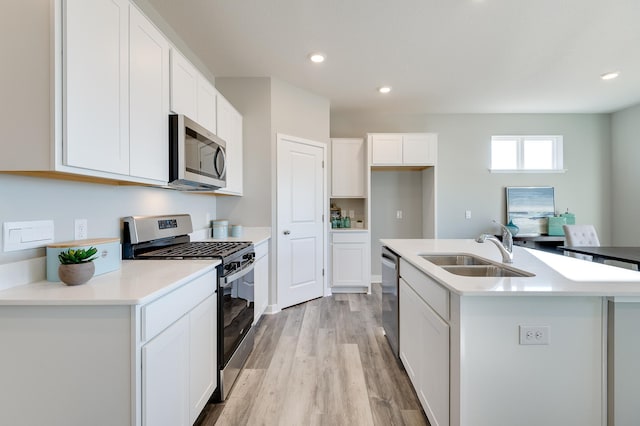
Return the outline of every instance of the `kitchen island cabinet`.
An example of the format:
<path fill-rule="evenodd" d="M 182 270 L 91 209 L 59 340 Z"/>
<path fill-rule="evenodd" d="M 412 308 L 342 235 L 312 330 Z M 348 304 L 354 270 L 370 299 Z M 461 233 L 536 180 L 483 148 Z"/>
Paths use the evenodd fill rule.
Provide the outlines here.
<path fill-rule="evenodd" d="M 217 368 L 216 355 L 216 261 L 145 261 L 123 261 L 122 270 L 93 277 L 87 284 L 72 287 L 44 281 L 11 288 L 0 292 L 0 376 L 4 379 L 0 390 L 0 424 L 23 425 L 167 425 L 192 424 L 215 389 Z"/>
<path fill-rule="evenodd" d="M 479 244 L 472 240 L 381 240 L 400 255 L 400 355 L 432 426 L 482 426 L 515 424 L 525 426 L 578 424 L 583 425 L 636 424 L 640 419 L 633 411 L 633 379 L 640 375 L 623 352 L 639 353 L 640 339 L 630 326 L 638 314 L 628 315 L 629 308 L 640 302 L 640 275 L 636 272 L 515 246 L 513 267 L 535 275 L 528 277 L 472 277 L 453 274 L 423 258 L 425 254 L 471 254 L 502 265 L 500 253 L 493 244 Z M 548 344 L 527 340 L 526 327 L 542 328 L 549 339 Z M 615 413 L 623 423 L 607 421 Z M 538 408 L 530 410 L 532 400 Z"/>

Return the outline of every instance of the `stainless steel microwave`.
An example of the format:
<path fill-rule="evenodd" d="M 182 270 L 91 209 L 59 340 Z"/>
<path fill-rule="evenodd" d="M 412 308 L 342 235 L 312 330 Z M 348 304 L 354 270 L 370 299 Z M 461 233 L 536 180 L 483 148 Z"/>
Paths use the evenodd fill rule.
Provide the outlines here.
<path fill-rule="evenodd" d="M 226 158 L 226 142 L 184 115 L 169 115 L 169 186 L 174 189 L 187 190 L 215 190 L 226 186 L 227 165 Z"/>

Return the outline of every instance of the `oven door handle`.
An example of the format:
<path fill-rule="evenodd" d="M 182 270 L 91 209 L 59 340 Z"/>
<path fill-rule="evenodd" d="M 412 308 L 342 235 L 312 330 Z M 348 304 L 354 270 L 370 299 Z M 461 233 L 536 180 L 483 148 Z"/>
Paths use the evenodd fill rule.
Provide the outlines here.
<path fill-rule="evenodd" d="M 225 288 L 230 287 L 233 282 L 241 278 L 254 270 L 254 264 L 255 260 L 253 258 L 250 262 L 239 271 L 225 277 L 221 277 L 220 282 L 220 288 Z"/>

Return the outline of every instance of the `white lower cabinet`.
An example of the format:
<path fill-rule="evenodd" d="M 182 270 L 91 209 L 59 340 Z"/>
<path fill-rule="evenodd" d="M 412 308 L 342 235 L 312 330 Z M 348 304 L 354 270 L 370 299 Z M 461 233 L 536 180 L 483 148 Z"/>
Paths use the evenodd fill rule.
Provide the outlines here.
<path fill-rule="evenodd" d="M 357 291 L 357 290 L 370 292 L 370 276 L 369 239 L 367 231 L 357 232 L 332 232 L 332 237 L 331 248 L 332 254 L 331 258 L 332 278 L 331 282 L 332 290 L 338 290 L 345 289 Z"/>
<path fill-rule="evenodd" d="M 269 277 L 269 239 L 255 246 L 255 253 L 256 257 L 254 271 L 254 325 L 258 322 L 260 318 L 265 311 L 268 305 Z"/>
<path fill-rule="evenodd" d="M 216 319 L 217 305 L 214 291 L 216 279 L 215 273 L 211 272 L 202 276 L 161 298 L 142 307 L 141 312 L 142 319 L 143 339 L 149 339 L 142 347 L 142 424 L 148 426 L 165 425 L 169 426 L 193 424 L 217 385 Z"/>
<path fill-rule="evenodd" d="M 415 389 L 422 406 L 432 426 L 449 426 L 449 349 L 450 327 L 418 294 L 404 279 L 400 279 L 400 328 L 399 332 L 400 340 L 400 357 Z"/>
<path fill-rule="evenodd" d="M 217 385 L 217 344 L 216 340 L 217 320 L 217 299 L 214 293 L 189 313 L 190 324 L 189 355 L 189 381 L 190 385 L 189 394 L 189 424 L 193 424 L 201 412 Z"/>
<path fill-rule="evenodd" d="M 189 408 L 189 319 L 186 315 L 173 324 L 163 332 L 148 343 L 142 347 L 142 415 L 143 425 L 150 426 L 177 426 L 188 425 Z"/>

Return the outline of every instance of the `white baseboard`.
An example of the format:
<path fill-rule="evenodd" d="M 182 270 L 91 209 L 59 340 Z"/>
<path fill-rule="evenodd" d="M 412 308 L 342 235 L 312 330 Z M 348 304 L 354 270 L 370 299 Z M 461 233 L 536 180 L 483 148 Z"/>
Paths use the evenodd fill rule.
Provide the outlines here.
<path fill-rule="evenodd" d="M 372 275 L 371 278 L 371 282 L 374 283 L 380 283 L 382 282 L 382 278 L 381 275 Z"/>
<path fill-rule="evenodd" d="M 270 315 L 276 314 L 280 312 L 280 310 L 278 306 L 276 305 L 268 305 L 263 313 L 263 314 Z"/>

